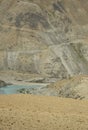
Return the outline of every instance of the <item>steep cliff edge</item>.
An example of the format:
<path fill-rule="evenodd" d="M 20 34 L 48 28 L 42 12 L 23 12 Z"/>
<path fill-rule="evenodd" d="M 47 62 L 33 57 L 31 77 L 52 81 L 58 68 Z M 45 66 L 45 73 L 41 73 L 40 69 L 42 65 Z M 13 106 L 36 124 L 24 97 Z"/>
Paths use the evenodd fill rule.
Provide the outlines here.
<path fill-rule="evenodd" d="M 51 0 L 40 1 L 40 0 L 5 0 L 0 0 L 0 70 L 7 71 L 6 70 L 18 72 L 23 73 L 36 74 L 49 78 L 56 78 L 61 79 L 78 74 L 88 74 L 88 7 L 88 1 L 86 0 Z"/>

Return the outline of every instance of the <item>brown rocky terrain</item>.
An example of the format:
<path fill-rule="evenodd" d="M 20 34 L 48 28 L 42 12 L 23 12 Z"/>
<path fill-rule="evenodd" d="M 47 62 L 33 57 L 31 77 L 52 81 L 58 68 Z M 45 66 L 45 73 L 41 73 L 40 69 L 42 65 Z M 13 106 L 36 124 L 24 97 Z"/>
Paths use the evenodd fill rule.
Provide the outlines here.
<path fill-rule="evenodd" d="M 0 0 L 0 70 L 7 71 L 13 71 L 19 73 L 27 73 L 36 75 L 37 74 L 41 76 L 39 77 L 43 77 L 47 80 L 49 78 L 54 79 L 52 78 L 60 79 L 67 78 L 76 74 L 87 74 L 88 72 L 88 17 L 88 1 L 86 0 L 73 0 L 75 1 L 69 0 L 45 0 L 47 1 L 33 0 Z"/>
<path fill-rule="evenodd" d="M 88 130 L 88 101 L 84 100 L 81 101 L 79 100 L 68 99 L 52 97 L 44 97 L 25 95 L 11 95 L 9 96 L 0 96 L 0 129 L 3 130 Z"/>
<path fill-rule="evenodd" d="M 88 130 L 88 67 L 88 0 L 0 0 L 0 87 L 4 86 L 10 83 L 17 85 L 28 85 L 32 82 L 43 83 L 50 82 L 51 84 L 37 92 L 40 95 L 46 95 L 44 96 L 38 96 L 22 94 L 16 95 L 0 95 L 0 130 Z M 58 97 L 52 97 L 54 96 L 60 96 Z M 73 97 L 75 99 L 69 99 Z M 37 89 L 34 90 L 37 91 Z"/>
<path fill-rule="evenodd" d="M 56 93 L 56 96 L 67 98 L 82 99 L 88 99 L 88 75 L 78 75 L 80 76 L 75 76 L 67 80 L 67 79 L 59 81 L 58 81 L 47 86 L 47 88 L 51 90 L 55 93 Z"/>

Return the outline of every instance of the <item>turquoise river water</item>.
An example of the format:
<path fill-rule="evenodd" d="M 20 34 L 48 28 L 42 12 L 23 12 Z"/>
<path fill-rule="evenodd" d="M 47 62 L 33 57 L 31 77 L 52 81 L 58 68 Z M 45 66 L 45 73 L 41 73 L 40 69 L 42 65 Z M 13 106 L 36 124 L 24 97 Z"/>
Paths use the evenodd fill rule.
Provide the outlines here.
<path fill-rule="evenodd" d="M 0 94 L 19 94 L 19 91 L 17 90 L 24 89 L 25 88 L 30 90 L 31 89 L 40 89 L 46 86 L 44 85 L 31 85 L 27 86 L 19 85 L 12 85 L 8 86 L 0 88 Z"/>

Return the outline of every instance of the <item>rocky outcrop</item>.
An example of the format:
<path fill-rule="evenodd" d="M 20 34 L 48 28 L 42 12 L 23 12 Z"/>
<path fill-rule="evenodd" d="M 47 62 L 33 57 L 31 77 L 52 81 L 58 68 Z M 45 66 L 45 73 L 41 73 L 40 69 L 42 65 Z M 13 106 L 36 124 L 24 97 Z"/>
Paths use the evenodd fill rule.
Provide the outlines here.
<path fill-rule="evenodd" d="M 56 93 L 56 96 L 67 98 L 80 99 L 88 99 L 88 76 L 86 75 L 87 76 L 82 75 L 80 76 L 75 76 L 71 78 L 70 77 L 67 81 L 66 79 L 64 80 L 58 81 L 54 83 L 52 83 L 52 84 L 47 86 L 47 88 L 53 91 L 53 94 Z"/>
<path fill-rule="evenodd" d="M 8 85 L 4 82 L 5 81 L 0 80 L 0 87 L 4 87 Z"/>
<path fill-rule="evenodd" d="M 73 0 L 75 1 L 67 0 L 50 0 L 46 1 L 34 0 L 33 1 L 29 0 L 18 0 L 20 1 L 15 0 L 11 0 L 5 1 L 7 0 L 1 0 L 0 3 L 0 70 L 9 70 L 18 72 L 22 73 L 37 74 L 43 77 L 50 78 L 56 78 L 61 79 L 78 74 L 88 74 L 88 43 L 87 45 L 88 39 L 88 4 L 87 0 L 84 1 L 80 0 Z"/>

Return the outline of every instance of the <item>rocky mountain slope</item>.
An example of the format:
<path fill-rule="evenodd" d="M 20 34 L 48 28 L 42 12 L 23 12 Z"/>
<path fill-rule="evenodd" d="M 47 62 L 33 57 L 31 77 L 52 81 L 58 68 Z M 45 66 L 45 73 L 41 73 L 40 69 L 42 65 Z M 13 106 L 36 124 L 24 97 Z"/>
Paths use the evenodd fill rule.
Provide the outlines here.
<path fill-rule="evenodd" d="M 80 99 L 80 100 L 84 99 L 88 99 L 88 76 L 86 75 L 82 75 L 78 76 L 75 76 L 67 80 L 67 79 L 59 81 L 56 82 L 51 84 L 46 87 L 47 88 L 47 92 L 50 93 L 52 90 L 53 94 L 53 95 L 61 97 L 68 98 Z"/>
<path fill-rule="evenodd" d="M 7 71 L 13 71 L 23 73 L 36 74 L 49 78 L 56 78 L 61 79 L 78 74 L 88 74 L 88 7 L 88 1 L 86 0 L 47 0 L 43 1 L 39 0 L 4 0 L 0 0 L 0 70 Z"/>

